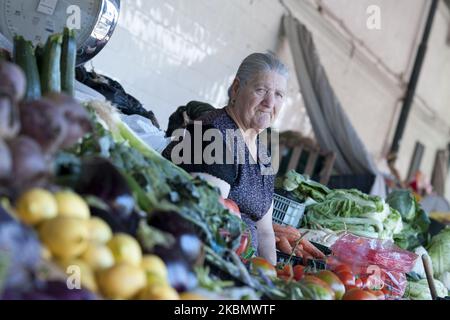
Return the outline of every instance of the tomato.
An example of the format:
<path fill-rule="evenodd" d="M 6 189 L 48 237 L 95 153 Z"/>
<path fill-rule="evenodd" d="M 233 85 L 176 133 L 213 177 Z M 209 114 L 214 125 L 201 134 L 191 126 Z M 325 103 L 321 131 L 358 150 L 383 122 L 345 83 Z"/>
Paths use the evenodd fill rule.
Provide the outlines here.
<path fill-rule="evenodd" d="M 332 271 L 336 273 L 336 274 L 342 272 L 348 272 L 352 273 L 352 269 L 349 265 L 343 264 L 339 264 L 339 265 L 335 267 Z"/>
<path fill-rule="evenodd" d="M 336 269 L 334 268 L 342 264 L 339 259 L 338 259 L 334 256 L 330 256 L 326 258 L 326 263 L 332 271 L 333 270 Z"/>
<path fill-rule="evenodd" d="M 261 257 L 255 257 L 250 260 L 250 270 L 253 275 L 260 275 L 261 271 L 265 276 L 273 278 L 277 278 L 277 272 L 275 266 L 271 265 L 268 261 Z"/>
<path fill-rule="evenodd" d="M 240 210 L 237 204 L 232 200 L 227 198 L 228 199 L 225 199 L 221 197 L 219 197 L 219 202 L 232 213 L 239 217 L 241 217 L 241 215 Z"/>
<path fill-rule="evenodd" d="M 280 279 L 280 275 L 281 276 L 287 277 L 291 279 L 294 277 L 294 273 L 293 268 L 291 264 L 286 264 L 285 266 L 281 265 L 282 268 L 281 269 L 277 267 L 277 275 Z"/>
<path fill-rule="evenodd" d="M 354 275 L 352 272 L 342 271 L 344 272 L 339 272 L 335 274 L 338 276 L 338 277 L 346 287 L 349 286 L 356 286 L 356 280 Z"/>
<path fill-rule="evenodd" d="M 298 281 L 302 279 L 304 277 L 305 271 L 304 273 L 305 267 L 301 265 L 295 265 L 293 269 L 294 275 L 294 279 Z"/>
<path fill-rule="evenodd" d="M 285 282 L 289 282 L 292 281 L 292 278 L 284 275 L 279 275 L 278 278 L 285 281 Z"/>
<path fill-rule="evenodd" d="M 328 284 L 335 293 L 336 300 L 340 300 L 343 296 L 346 290 L 344 285 L 337 275 L 332 272 L 328 270 L 323 270 L 316 274 L 315 276 L 324 281 Z"/>
<path fill-rule="evenodd" d="M 237 255 L 240 256 L 246 251 L 248 244 L 248 235 L 244 233 L 244 234 L 241 235 L 240 244 L 236 251 Z"/>
<path fill-rule="evenodd" d="M 353 285 L 347 285 L 349 286 L 345 286 L 346 292 L 347 292 L 353 289 L 361 289 Z"/>
<path fill-rule="evenodd" d="M 306 286 L 308 290 L 305 291 L 305 293 L 309 294 L 309 298 L 313 300 L 335 300 L 335 293 L 328 284 L 324 281 L 314 276 L 307 275 L 299 282 Z"/>
<path fill-rule="evenodd" d="M 386 298 L 385 293 L 381 290 L 373 290 L 368 289 L 364 290 L 372 294 L 377 297 L 377 300 L 386 300 Z"/>
<path fill-rule="evenodd" d="M 342 299 L 343 300 L 377 300 L 377 297 L 374 295 L 366 291 L 359 289 L 351 289 L 345 293 Z"/>
<path fill-rule="evenodd" d="M 362 279 L 358 278 L 360 279 L 356 279 L 355 282 L 355 286 L 358 288 L 363 289 L 364 287 L 364 281 L 363 283 Z"/>

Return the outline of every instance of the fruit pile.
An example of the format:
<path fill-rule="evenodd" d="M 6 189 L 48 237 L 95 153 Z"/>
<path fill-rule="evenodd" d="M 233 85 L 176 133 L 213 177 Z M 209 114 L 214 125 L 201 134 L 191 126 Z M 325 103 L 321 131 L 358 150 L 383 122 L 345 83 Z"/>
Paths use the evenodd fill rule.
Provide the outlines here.
<path fill-rule="evenodd" d="M 250 260 L 250 267 L 251 273 L 255 276 L 263 276 L 275 282 L 278 286 L 286 288 L 291 287 L 297 288 L 303 293 L 300 298 L 316 300 L 385 300 L 392 296 L 388 285 L 384 285 L 382 278 L 378 278 L 376 272 L 369 276 L 356 276 L 353 270 L 349 265 L 343 264 L 336 264 L 331 260 L 330 266 L 331 270 L 317 270 L 311 267 L 306 267 L 302 265 L 293 265 L 289 263 L 280 263 L 275 267 L 262 258 L 257 257 Z"/>
<path fill-rule="evenodd" d="M 43 246 L 43 258 L 54 262 L 66 272 L 68 280 L 78 275 L 81 286 L 107 299 L 175 300 L 180 298 L 178 294 L 168 283 L 167 267 L 157 255 L 143 255 L 141 248 L 137 240 L 128 234 L 120 233 L 113 234 L 108 224 L 98 217 L 92 217 L 88 206 L 84 199 L 77 194 L 69 190 L 62 190 L 53 193 L 44 189 L 34 188 L 21 195 L 16 202 L 14 212 L 22 222 L 34 228 L 38 234 Z"/>

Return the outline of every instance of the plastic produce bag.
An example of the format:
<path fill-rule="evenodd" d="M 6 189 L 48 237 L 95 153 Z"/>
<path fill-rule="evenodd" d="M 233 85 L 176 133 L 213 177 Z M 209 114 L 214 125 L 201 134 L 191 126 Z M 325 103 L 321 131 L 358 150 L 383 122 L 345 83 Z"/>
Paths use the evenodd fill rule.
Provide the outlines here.
<path fill-rule="evenodd" d="M 340 260 L 350 264 L 353 264 L 365 266 L 374 265 L 390 271 L 394 271 L 406 273 L 412 270 L 418 257 L 416 254 L 402 249 L 398 247 L 391 241 L 358 237 L 351 234 L 346 234 L 337 241 L 331 248 L 333 252 Z"/>
<path fill-rule="evenodd" d="M 398 247 L 391 241 L 372 239 L 360 237 L 350 234 L 346 234 L 339 239 L 331 248 L 336 261 L 352 266 L 353 271 L 358 278 L 363 279 L 370 285 L 380 286 L 390 299 L 403 297 L 407 286 L 407 282 L 406 273 L 412 270 L 418 257 L 415 253 L 409 252 Z"/>
<path fill-rule="evenodd" d="M 161 130 L 155 126 L 146 118 L 139 115 L 121 115 L 122 120 L 147 144 L 158 152 L 161 153 L 167 146 L 171 141 L 171 139 L 165 137 L 165 132 Z"/>

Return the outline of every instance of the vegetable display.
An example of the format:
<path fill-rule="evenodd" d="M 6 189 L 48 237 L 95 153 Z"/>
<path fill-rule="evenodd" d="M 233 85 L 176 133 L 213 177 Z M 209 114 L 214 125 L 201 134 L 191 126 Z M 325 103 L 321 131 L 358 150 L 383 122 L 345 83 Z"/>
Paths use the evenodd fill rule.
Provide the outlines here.
<path fill-rule="evenodd" d="M 430 220 L 424 210 L 423 211 L 411 192 L 407 190 L 397 190 L 389 194 L 386 200 L 389 205 L 401 214 L 403 222 L 403 230 L 394 237 L 396 244 L 405 249 L 412 250 L 421 245 L 425 245 L 429 240 L 427 237 L 430 224 Z"/>
<path fill-rule="evenodd" d="M 403 227 L 401 216 L 396 210 L 391 208 L 384 200 L 378 197 L 365 194 L 357 190 L 332 190 L 293 171 L 289 171 L 284 178 L 278 181 L 278 185 L 290 192 L 300 201 L 305 202 L 307 206 L 306 213 L 304 217 L 303 226 L 312 229 L 327 229 L 338 232 L 343 231 L 350 232 L 360 236 L 383 239 L 393 239 L 394 235 L 398 234 L 402 231 Z"/>
<path fill-rule="evenodd" d="M 447 229 L 442 230 L 439 234 L 432 238 L 428 251 L 431 258 L 434 272 L 434 276 L 438 279 L 448 284 L 448 279 L 450 272 L 450 228 L 445 228 Z"/>
<path fill-rule="evenodd" d="M 231 200 L 222 198 L 218 189 L 186 172 L 163 157 L 148 145 L 123 122 L 117 108 L 108 102 L 92 101 L 81 104 L 74 99 L 76 47 L 74 31 L 66 29 L 62 33 L 50 36 L 45 43 L 35 47 L 20 35 L 14 38 L 14 55 L 0 51 L 0 299 L 67 300 L 124 299 L 159 300 L 226 298 L 318 300 L 378 300 L 403 298 L 428 298 L 422 281 L 407 284 L 405 272 L 412 270 L 417 256 L 393 245 L 393 240 L 403 248 L 411 249 L 418 244 L 426 246 L 429 221 L 413 197 L 407 192 L 394 192 L 386 200 L 365 194 L 357 190 L 333 190 L 293 171 L 277 181 L 277 187 L 288 193 L 288 198 L 305 203 L 307 209 L 300 229 L 292 226 L 273 224 L 279 261 L 274 265 L 255 255 L 238 206 Z M 436 277 L 447 285 L 450 273 L 448 259 L 448 229 L 431 240 L 429 248 Z M 381 270 L 377 274 L 368 270 L 374 266 Z M 203 106 L 196 111 L 206 112 L 209 106 Z M 441 295 L 446 294 L 438 282 Z"/>

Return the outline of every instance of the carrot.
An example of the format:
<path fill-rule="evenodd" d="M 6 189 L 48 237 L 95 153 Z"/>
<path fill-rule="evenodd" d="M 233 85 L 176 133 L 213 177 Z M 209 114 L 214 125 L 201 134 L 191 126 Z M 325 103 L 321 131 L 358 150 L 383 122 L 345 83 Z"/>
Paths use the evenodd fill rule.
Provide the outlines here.
<path fill-rule="evenodd" d="M 295 245 L 300 238 L 292 234 L 278 231 L 275 231 L 275 235 L 279 237 L 283 237 L 287 238 L 291 245 Z"/>
<path fill-rule="evenodd" d="M 314 260 L 314 257 L 307 252 L 305 251 L 303 251 L 303 258 L 306 264 L 308 261 L 309 260 Z"/>
<path fill-rule="evenodd" d="M 302 239 L 300 242 L 302 245 L 305 251 L 312 255 L 314 257 L 324 259 L 325 257 L 325 255 L 318 249 L 307 240 L 306 239 Z"/>
<path fill-rule="evenodd" d="M 294 235 L 296 235 L 299 239 L 301 236 L 301 235 L 300 231 L 295 228 L 291 226 L 287 226 L 285 227 L 286 231 L 286 232 L 291 233 Z"/>
<path fill-rule="evenodd" d="M 274 231 L 280 233 L 287 235 L 289 235 L 293 237 L 300 238 L 301 236 L 300 232 L 296 229 L 292 227 L 288 226 L 282 226 L 277 224 L 273 224 Z"/>
<path fill-rule="evenodd" d="M 299 247 L 298 246 L 295 250 L 295 256 L 298 257 L 303 258 L 303 252 L 301 248 Z"/>
<path fill-rule="evenodd" d="M 293 250 L 292 246 L 289 243 L 286 237 L 281 237 L 279 242 L 278 245 L 279 250 L 284 253 L 287 254 L 291 255 Z"/>

